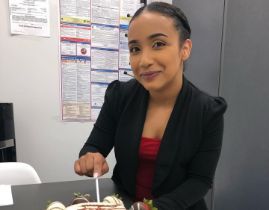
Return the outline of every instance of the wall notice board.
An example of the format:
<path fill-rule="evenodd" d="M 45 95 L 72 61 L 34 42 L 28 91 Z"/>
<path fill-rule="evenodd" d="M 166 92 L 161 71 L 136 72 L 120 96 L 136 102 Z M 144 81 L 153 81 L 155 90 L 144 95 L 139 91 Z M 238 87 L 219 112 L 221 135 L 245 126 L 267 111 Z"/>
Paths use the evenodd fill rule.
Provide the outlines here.
<path fill-rule="evenodd" d="M 104 100 L 104 95 L 108 84 L 114 80 L 118 80 L 125 81 L 131 78 L 123 72 L 131 71 L 129 63 L 129 55 L 127 41 L 127 32 L 129 20 L 137 9 L 141 6 L 140 0 L 60 0 L 60 31 L 61 75 L 61 90 L 62 112 L 62 119 L 70 121 L 91 120 L 95 120 L 99 113 Z"/>

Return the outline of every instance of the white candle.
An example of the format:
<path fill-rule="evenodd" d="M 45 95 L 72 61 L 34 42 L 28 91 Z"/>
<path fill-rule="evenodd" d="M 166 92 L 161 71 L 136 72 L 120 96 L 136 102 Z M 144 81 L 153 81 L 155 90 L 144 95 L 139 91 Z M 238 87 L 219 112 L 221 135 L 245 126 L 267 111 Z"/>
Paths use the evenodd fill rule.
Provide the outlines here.
<path fill-rule="evenodd" d="M 96 177 L 95 180 L 96 188 L 96 192 L 97 202 L 100 202 L 100 197 L 99 188 L 99 184 L 98 177 Z"/>

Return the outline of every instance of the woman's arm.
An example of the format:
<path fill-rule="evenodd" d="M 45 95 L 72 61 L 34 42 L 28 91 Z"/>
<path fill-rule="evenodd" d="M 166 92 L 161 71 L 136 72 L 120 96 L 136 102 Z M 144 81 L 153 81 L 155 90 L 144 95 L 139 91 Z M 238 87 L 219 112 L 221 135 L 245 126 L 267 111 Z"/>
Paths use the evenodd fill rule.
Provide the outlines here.
<path fill-rule="evenodd" d="M 97 120 L 94 125 L 93 129 L 88 139 L 81 150 L 79 156 L 81 156 L 89 152 L 100 152 L 105 158 L 109 153 L 114 145 L 114 137 L 117 125 L 118 114 L 118 109 L 119 109 L 118 105 L 119 91 L 120 81 L 115 81 L 108 85 L 106 92 L 104 102 Z"/>
<path fill-rule="evenodd" d="M 113 81 L 108 87 L 106 91 L 104 103 L 101 110 L 97 120 L 90 135 L 88 139 L 81 150 L 79 154 L 79 158 L 76 162 L 75 160 L 74 169 L 77 174 L 82 175 L 93 176 L 95 172 L 98 176 L 102 175 L 108 171 L 108 165 L 106 162 L 105 158 L 110 152 L 114 145 L 114 135 L 116 130 L 117 122 L 117 116 L 116 118 L 118 108 L 117 103 L 118 99 L 119 91 L 118 91 L 120 83 L 119 81 Z"/>

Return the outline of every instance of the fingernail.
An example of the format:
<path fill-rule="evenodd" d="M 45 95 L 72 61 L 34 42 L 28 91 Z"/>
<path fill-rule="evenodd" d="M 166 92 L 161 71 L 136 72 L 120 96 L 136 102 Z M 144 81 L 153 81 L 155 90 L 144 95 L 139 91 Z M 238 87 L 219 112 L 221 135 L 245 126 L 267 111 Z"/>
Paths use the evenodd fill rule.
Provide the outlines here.
<path fill-rule="evenodd" d="M 94 172 L 93 177 L 96 178 L 100 175 L 96 172 Z"/>

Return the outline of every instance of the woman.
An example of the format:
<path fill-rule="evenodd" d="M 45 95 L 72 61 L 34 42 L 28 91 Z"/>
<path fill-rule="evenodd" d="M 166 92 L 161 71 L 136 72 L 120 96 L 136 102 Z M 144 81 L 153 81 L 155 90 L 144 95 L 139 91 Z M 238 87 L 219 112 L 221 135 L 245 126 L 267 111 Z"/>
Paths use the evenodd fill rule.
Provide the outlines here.
<path fill-rule="evenodd" d="M 184 63 L 190 56 L 192 45 L 190 38 L 191 30 L 186 17 L 179 8 L 165 3 L 155 2 L 139 9 L 130 21 L 128 36 L 128 42 L 130 53 L 130 62 L 135 79 L 125 82 L 114 81 L 108 86 L 103 107 L 91 133 L 80 153 L 80 159 L 75 162 L 75 170 L 78 175 L 101 176 L 109 170 L 105 158 L 114 146 L 116 161 L 112 179 L 133 198 L 137 200 L 152 199 L 154 206 L 161 210 L 178 210 L 182 209 L 197 210 L 207 209 L 203 198 L 211 187 L 217 163 L 220 155 L 223 130 L 223 115 L 226 109 L 226 104 L 223 98 L 210 96 L 198 89 L 185 78 L 183 73 Z"/>

